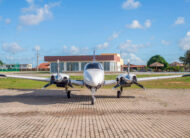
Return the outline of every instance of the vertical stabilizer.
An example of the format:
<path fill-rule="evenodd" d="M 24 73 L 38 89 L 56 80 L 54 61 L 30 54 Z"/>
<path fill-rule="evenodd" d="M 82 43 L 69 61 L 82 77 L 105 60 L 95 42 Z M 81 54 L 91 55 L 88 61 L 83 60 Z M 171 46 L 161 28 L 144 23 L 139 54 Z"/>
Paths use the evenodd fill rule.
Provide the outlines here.
<path fill-rule="evenodd" d="M 93 62 L 96 62 L 95 54 L 95 50 L 94 48 L 93 55 Z"/>
<path fill-rule="evenodd" d="M 57 60 L 57 74 L 59 77 L 60 69 L 60 62 L 61 61 Z"/>
<path fill-rule="evenodd" d="M 128 76 L 130 72 L 130 60 L 128 60 Z"/>

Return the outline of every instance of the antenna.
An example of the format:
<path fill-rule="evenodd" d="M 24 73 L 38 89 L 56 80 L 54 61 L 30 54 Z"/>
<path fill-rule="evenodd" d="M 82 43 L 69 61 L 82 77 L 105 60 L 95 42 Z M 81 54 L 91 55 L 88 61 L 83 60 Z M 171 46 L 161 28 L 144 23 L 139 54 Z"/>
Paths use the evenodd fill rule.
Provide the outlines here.
<path fill-rule="evenodd" d="M 130 72 L 130 60 L 128 58 L 128 76 Z"/>
<path fill-rule="evenodd" d="M 95 55 L 95 50 L 94 48 L 93 55 L 93 62 L 97 61 L 96 60 Z"/>
<path fill-rule="evenodd" d="M 37 62 L 37 67 L 36 68 L 38 73 L 38 71 L 39 59 L 39 53 L 40 47 L 38 46 L 35 47 L 36 52 L 37 60 L 36 58 Z"/>

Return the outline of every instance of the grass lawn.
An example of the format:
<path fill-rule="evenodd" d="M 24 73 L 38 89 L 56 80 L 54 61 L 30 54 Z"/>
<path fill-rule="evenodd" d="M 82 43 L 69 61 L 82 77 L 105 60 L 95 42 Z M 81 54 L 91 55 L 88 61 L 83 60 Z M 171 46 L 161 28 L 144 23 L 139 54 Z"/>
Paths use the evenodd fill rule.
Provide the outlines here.
<path fill-rule="evenodd" d="M 190 77 L 183 77 L 185 78 L 180 78 L 168 79 L 158 80 L 142 82 L 140 83 L 142 84 L 146 87 L 144 88 L 151 88 L 168 89 L 190 89 Z M 48 84 L 45 82 L 36 81 L 30 80 L 18 79 L 8 78 L 0 78 L 0 89 L 38 89 L 42 88 L 45 84 Z M 147 74 L 145 75 L 138 75 L 136 76 L 140 78 L 145 77 L 162 76 L 171 75 L 175 75 L 173 74 L 155 74 L 151 75 Z M 105 80 L 114 79 L 118 76 L 116 75 L 105 75 Z M 71 79 L 82 80 L 83 78 L 83 76 L 71 76 Z M 55 85 L 50 86 L 52 87 L 48 87 L 48 89 L 54 89 L 56 88 Z M 138 87 L 134 85 L 130 88 L 128 89 L 138 88 Z M 102 88 L 111 88 L 114 86 L 105 86 Z M 79 88 L 81 87 L 77 87 L 75 88 Z"/>

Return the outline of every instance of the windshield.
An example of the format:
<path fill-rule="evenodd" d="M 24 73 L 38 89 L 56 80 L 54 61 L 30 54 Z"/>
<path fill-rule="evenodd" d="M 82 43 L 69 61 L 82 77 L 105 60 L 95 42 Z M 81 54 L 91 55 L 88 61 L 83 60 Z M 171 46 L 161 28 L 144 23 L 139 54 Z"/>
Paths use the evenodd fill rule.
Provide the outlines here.
<path fill-rule="evenodd" d="M 103 70 L 103 68 L 101 64 L 99 63 L 90 63 L 86 65 L 86 70 L 89 69 L 99 69 Z"/>

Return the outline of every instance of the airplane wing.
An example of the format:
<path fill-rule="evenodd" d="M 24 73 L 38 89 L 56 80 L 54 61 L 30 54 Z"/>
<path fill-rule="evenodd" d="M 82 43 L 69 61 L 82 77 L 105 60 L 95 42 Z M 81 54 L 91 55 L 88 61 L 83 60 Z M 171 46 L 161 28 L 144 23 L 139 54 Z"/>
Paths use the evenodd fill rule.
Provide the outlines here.
<path fill-rule="evenodd" d="M 153 80 L 165 79 L 176 78 L 182 77 L 186 77 L 190 76 L 190 74 L 186 74 L 188 75 L 178 75 L 166 76 L 152 77 L 138 78 L 137 79 L 138 82 L 146 81 Z"/>
<path fill-rule="evenodd" d="M 83 86 L 84 85 L 84 81 L 82 80 L 71 80 L 71 84 L 78 85 L 79 86 Z"/>
<path fill-rule="evenodd" d="M 117 83 L 117 81 L 115 80 L 105 80 L 104 83 L 104 85 L 113 85 Z"/>
<path fill-rule="evenodd" d="M 165 76 L 151 77 L 137 78 L 137 82 L 148 81 L 153 80 L 168 79 L 173 78 L 186 77 L 190 77 L 190 74 L 185 74 L 187 75 L 179 75 Z M 117 84 L 117 81 L 115 80 L 105 80 L 104 85 L 112 85 Z"/>
<path fill-rule="evenodd" d="M 50 78 L 37 77 L 25 76 L 12 75 L 8 75 L 0 74 L 0 78 L 1 77 L 16 78 L 24 79 L 33 80 L 40 81 L 49 82 L 50 80 Z"/>

